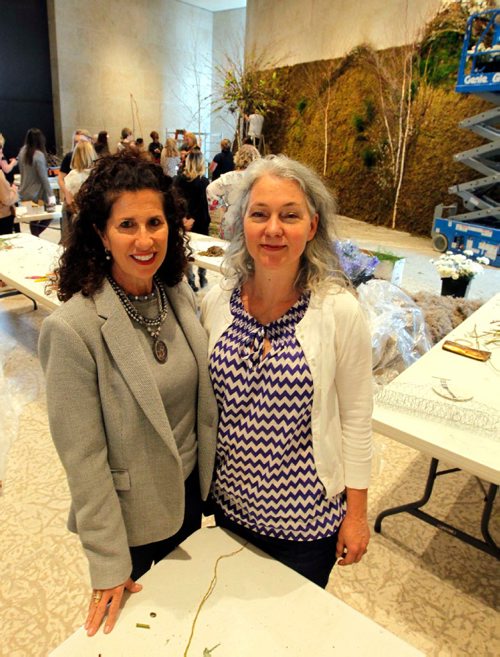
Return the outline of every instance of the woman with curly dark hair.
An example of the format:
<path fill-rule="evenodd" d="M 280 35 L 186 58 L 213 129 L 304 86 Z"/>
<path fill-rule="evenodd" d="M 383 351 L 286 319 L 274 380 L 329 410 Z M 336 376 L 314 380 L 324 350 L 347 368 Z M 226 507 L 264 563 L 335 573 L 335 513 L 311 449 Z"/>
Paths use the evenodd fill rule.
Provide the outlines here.
<path fill-rule="evenodd" d="M 182 278 L 187 264 L 182 218 L 184 213 L 170 181 L 159 166 L 126 152 L 99 159 L 76 197 L 79 212 L 71 229 L 58 271 L 60 299 L 66 302 L 43 322 L 39 347 L 47 382 L 47 400 L 52 437 L 67 474 L 72 500 L 68 527 L 78 533 L 88 559 L 93 590 L 85 626 L 91 637 L 107 613 L 104 633 L 114 627 L 124 591 L 140 591 L 136 580 L 201 525 L 201 501 L 207 497 L 214 463 L 216 407 L 208 379 L 205 335 L 197 319 L 194 295 Z"/>

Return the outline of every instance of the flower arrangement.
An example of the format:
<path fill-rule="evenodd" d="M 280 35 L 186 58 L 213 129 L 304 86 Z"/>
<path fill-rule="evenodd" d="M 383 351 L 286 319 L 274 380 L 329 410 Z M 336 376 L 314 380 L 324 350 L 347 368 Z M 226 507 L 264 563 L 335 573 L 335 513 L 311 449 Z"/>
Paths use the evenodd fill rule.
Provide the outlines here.
<path fill-rule="evenodd" d="M 353 285 L 357 287 L 360 284 L 372 278 L 376 267 L 379 263 L 379 259 L 375 256 L 364 253 L 353 243 L 349 240 L 340 240 L 335 242 L 335 250 L 339 259 L 340 265 L 344 273 L 351 281 Z"/>
<path fill-rule="evenodd" d="M 435 266 L 440 277 L 443 278 L 451 278 L 456 280 L 461 278 L 471 280 L 477 274 L 481 273 L 483 269 L 482 265 L 489 265 L 489 259 L 485 257 L 477 257 L 475 260 L 470 257 L 475 254 L 469 250 L 465 250 L 461 253 L 455 254 L 449 250 L 437 259 L 431 261 Z"/>

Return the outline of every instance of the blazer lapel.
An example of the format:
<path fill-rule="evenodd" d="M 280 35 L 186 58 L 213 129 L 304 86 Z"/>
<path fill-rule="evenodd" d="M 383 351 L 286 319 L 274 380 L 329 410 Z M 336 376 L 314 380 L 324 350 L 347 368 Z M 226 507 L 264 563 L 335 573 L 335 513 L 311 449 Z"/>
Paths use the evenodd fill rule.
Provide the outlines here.
<path fill-rule="evenodd" d="M 106 280 L 102 291 L 94 296 L 98 314 L 105 320 L 101 330 L 103 336 L 115 362 L 126 382 L 130 388 L 137 402 L 156 430 L 174 454 L 178 452 L 161 397 L 145 357 L 142 346 L 135 331 L 131 325 L 131 321 L 117 296 Z"/>

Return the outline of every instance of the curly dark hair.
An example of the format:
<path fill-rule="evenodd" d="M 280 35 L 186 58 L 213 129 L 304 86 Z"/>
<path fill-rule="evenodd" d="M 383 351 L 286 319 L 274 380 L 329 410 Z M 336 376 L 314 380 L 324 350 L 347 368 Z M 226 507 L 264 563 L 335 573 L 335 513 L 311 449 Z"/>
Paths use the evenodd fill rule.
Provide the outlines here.
<path fill-rule="evenodd" d="M 58 279 L 58 299 L 66 301 L 79 291 L 85 296 L 92 296 L 102 285 L 111 268 L 111 261 L 106 260 L 104 246 L 98 233 L 104 233 L 114 203 L 123 192 L 136 191 L 147 189 L 156 190 L 163 195 L 163 206 L 169 229 L 167 249 L 167 256 L 156 274 L 167 286 L 174 286 L 180 282 L 186 269 L 189 249 L 182 219 L 185 213 L 185 206 L 172 185 L 172 179 L 164 174 L 162 167 L 127 151 L 104 157 L 97 161 L 88 178 L 82 185 L 75 199 L 79 211 L 73 222 L 56 272 Z"/>

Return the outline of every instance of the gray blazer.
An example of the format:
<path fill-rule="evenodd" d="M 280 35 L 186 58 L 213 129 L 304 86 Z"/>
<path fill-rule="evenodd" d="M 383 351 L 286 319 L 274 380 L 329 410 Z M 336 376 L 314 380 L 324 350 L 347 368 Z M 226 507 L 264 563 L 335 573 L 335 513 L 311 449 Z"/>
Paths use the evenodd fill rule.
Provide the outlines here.
<path fill-rule="evenodd" d="M 137 335 L 121 303 L 106 280 L 103 287 L 92 299 L 77 294 L 59 308 L 43 322 L 39 343 L 39 355 L 46 376 L 48 413 L 52 436 L 67 475 L 72 501 L 68 524 L 69 529 L 78 533 L 89 562 L 92 586 L 96 588 L 111 588 L 125 581 L 132 573 L 129 546 L 140 545 L 161 540 L 175 533 L 181 526 L 184 515 L 184 485 L 182 464 L 164 406 Z M 168 298 L 198 364 L 198 402 L 197 417 L 198 463 L 202 496 L 207 497 L 214 467 L 217 412 L 208 374 L 206 336 L 196 316 L 193 293 L 184 282 L 173 288 L 167 288 Z"/>

